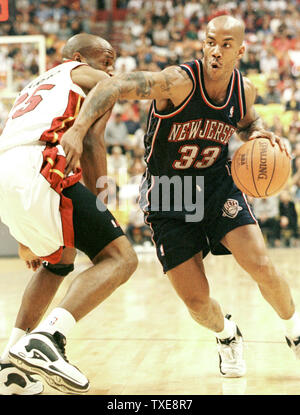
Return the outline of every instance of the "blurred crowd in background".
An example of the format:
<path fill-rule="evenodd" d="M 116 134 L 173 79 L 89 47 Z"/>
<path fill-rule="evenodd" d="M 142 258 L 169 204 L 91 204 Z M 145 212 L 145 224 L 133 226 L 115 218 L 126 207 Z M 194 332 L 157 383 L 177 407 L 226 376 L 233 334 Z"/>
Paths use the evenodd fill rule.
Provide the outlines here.
<path fill-rule="evenodd" d="M 109 40 L 115 48 L 117 53 L 115 72 L 142 70 L 159 71 L 167 66 L 182 63 L 202 56 L 203 41 L 207 22 L 217 15 L 228 14 L 244 20 L 246 27 L 246 52 L 239 65 L 240 70 L 253 81 L 257 88 L 256 110 L 263 118 L 266 127 L 285 139 L 292 157 L 292 173 L 287 188 L 277 196 L 264 199 L 249 199 L 269 246 L 298 246 L 300 239 L 298 219 L 300 215 L 300 31 L 300 0 L 242 0 L 233 2 L 217 0 L 110 0 L 16 0 L 16 17 L 13 22 L 0 24 L 0 36 L 44 35 L 46 39 L 46 64 L 47 70 L 61 62 L 61 49 L 67 39 L 73 35 L 82 32 L 97 34 Z M 113 204 L 111 208 L 135 244 L 151 244 L 149 229 L 144 225 L 142 213 L 138 206 L 138 188 L 145 166 L 143 155 L 143 139 L 149 102 L 117 102 L 106 130 L 108 154 L 108 174 L 110 178 Z M 0 47 L 0 62 L 10 61 L 12 65 L 15 89 L 20 91 L 38 72 L 38 51 L 31 45 L 15 45 Z M 8 109 L 0 102 L 0 132 L 3 127 Z M 242 144 L 235 135 L 230 142 L 230 156 Z M 111 11 L 112 4 L 120 13 L 115 16 Z M 0 63 L 0 92 L 1 88 L 1 67 Z"/>

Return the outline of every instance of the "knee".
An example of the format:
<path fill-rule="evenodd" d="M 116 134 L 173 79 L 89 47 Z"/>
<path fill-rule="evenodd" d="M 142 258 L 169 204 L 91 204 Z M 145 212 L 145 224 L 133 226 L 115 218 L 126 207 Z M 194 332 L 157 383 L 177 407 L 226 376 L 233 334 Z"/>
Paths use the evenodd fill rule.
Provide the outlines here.
<path fill-rule="evenodd" d="M 134 250 L 126 237 L 122 236 L 111 243 L 106 247 L 94 258 L 93 263 L 96 264 L 101 262 L 104 260 L 108 260 L 113 261 L 114 267 L 118 269 L 118 277 L 120 280 L 120 284 L 125 283 L 131 276 L 135 271 L 138 265 L 138 259 L 136 254 Z"/>
<path fill-rule="evenodd" d="M 246 266 L 244 267 L 257 282 L 262 282 L 270 277 L 274 272 L 274 268 L 269 257 L 266 255 L 258 255 L 260 254 L 248 258 L 248 260 Z"/>
<path fill-rule="evenodd" d="M 125 251 L 127 252 L 122 252 L 118 260 L 121 268 L 122 268 L 123 272 L 122 273 L 122 279 L 121 283 L 124 283 L 129 280 L 129 279 L 136 270 L 138 265 L 138 259 L 136 254 L 133 248 L 131 246 L 130 248 Z"/>
<path fill-rule="evenodd" d="M 204 313 L 207 308 L 209 304 L 209 297 L 205 295 L 195 294 L 189 294 L 191 295 L 186 295 L 181 297 L 189 311 L 193 313 L 201 314 Z"/>

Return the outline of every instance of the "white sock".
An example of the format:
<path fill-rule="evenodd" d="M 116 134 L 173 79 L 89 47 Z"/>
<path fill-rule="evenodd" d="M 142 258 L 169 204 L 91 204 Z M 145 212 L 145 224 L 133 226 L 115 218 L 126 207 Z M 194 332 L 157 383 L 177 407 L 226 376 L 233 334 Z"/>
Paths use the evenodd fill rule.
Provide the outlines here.
<path fill-rule="evenodd" d="M 224 318 L 224 329 L 220 332 L 215 332 L 216 337 L 217 337 L 220 339 L 224 339 L 234 337 L 236 333 L 236 324 L 232 321 L 226 318 Z"/>
<path fill-rule="evenodd" d="M 76 325 L 76 321 L 70 312 L 63 308 L 57 307 L 50 313 L 48 317 L 39 324 L 32 332 L 45 332 L 53 334 L 57 331 L 64 335 L 66 338 L 71 329 Z"/>
<path fill-rule="evenodd" d="M 12 346 L 17 343 L 17 341 L 23 337 L 26 333 L 27 332 L 23 330 L 15 327 L 12 330 L 11 334 L 5 349 L 1 357 L 1 361 L 4 363 L 8 363 L 10 362 L 8 357 L 9 351 Z"/>
<path fill-rule="evenodd" d="M 300 335 L 300 317 L 298 313 L 298 312 L 295 311 L 295 312 L 291 318 L 287 320 L 284 320 L 282 319 L 287 337 L 294 339 L 299 337 Z"/>

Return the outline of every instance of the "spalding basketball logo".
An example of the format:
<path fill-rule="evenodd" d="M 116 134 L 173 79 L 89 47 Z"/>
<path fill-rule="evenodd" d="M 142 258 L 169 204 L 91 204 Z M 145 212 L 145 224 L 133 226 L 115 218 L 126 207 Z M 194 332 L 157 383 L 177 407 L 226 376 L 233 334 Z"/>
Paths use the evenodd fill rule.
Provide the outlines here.
<path fill-rule="evenodd" d="M 238 201 L 234 199 L 228 199 L 225 203 L 222 210 L 223 211 L 222 216 L 231 218 L 235 218 L 238 214 L 238 212 L 242 210 L 243 208 L 240 206 Z"/>
<path fill-rule="evenodd" d="M 265 142 L 259 142 L 260 157 L 259 164 L 259 173 L 257 179 L 262 179 L 266 180 L 268 178 L 267 171 L 267 156 L 268 146 L 268 142 L 264 143 Z"/>

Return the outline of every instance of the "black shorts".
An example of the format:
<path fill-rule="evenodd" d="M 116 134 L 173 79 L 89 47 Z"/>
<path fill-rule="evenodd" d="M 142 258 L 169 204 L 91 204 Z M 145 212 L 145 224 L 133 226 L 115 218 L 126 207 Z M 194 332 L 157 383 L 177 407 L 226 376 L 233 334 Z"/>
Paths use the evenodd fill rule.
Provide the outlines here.
<path fill-rule="evenodd" d="M 202 251 L 203 258 L 210 252 L 215 255 L 222 255 L 231 254 L 220 242 L 225 235 L 232 230 L 240 226 L 258 223 L 243 194 L 234 186 L 226 201 L 214 219 L 208 222 L 203 221 L 199 222 L 186 222 L 184 218 L 169 218 L 158 213 L 160 212 L 152 212 L 145 215 L 145 220 L 150 226 L 152 230 L 158 258 L 163 266 L 163 271 L 166 272 L 188 260 L 198 253 Z"/>
<path fill-rule="evenodd" d="M 116 219 L 112 215 L 95 195 L 80 183 L 76 183 L 76 184 L 63 190 L 63 195 L 72 200 L 73 206 L 73 215 L 74 243 L 76 248 L 83 252 L 92 260 L 93 260 L 100 251 L 111 242 L 124 234 Z M 99 202 L 104 209 L 98 209 L 97 204 L 99 205 Z"/>

